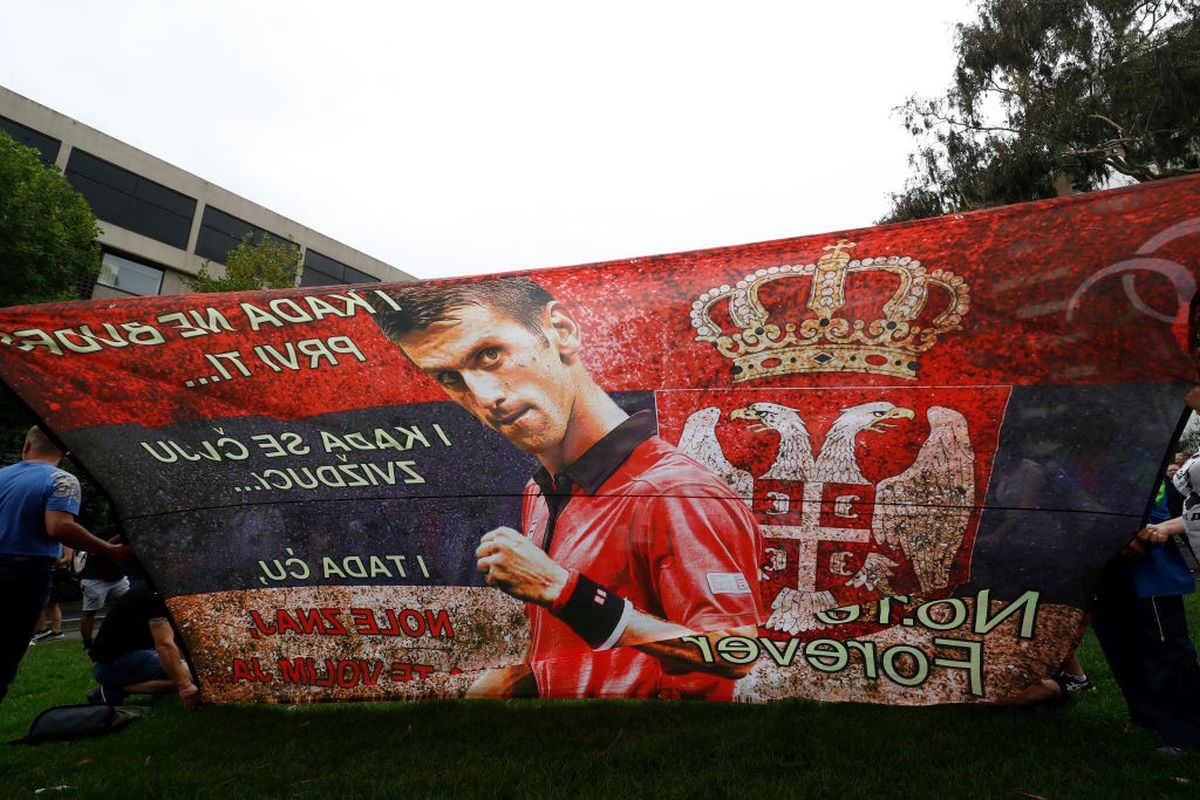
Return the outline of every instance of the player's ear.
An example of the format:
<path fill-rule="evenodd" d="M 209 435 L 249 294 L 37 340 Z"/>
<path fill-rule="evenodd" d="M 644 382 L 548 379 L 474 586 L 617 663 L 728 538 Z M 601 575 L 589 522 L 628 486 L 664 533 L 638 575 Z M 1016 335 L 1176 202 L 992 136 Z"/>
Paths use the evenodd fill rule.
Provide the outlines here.
<path fill-rule="evenodd" d="M 575 359 L 581 346 L 581 335 L 579 326 L 566 307 L 557 301 L 550 301 L 543 311 L 543 318 L 547 337 L 565 363 L 569 363 Z"/>

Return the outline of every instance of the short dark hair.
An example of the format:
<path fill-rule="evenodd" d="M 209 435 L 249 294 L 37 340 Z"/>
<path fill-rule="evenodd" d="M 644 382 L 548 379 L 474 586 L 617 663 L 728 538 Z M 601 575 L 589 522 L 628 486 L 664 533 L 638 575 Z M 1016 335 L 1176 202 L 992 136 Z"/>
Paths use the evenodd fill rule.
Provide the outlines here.
<path fill-rule="evenodd" d="M 384 335 L 394 341 L 415 330 L 424 330 L 434 323 L 447 317 L 452 310 L 472 305 L 489 308 L 512 319 L 535 333 L 541 333 L 541 315 L 544 308 L 556 298 L 533 280 L 523 277 L 513 277 L 479 281 L 433 284 L 416 283 L 396 286 L 382 291 L 395 301 L 398 308 L 378 311 L 372 317 Z"/>
<path fill-rule="evenodd" d="M 65 451 L 60 448 L 39 426 L 33 425 L 27 433 L 26 440 L 30 446 L 30 452 L 38 456 L 57 456 L 61 457 L 65 455 Z"/>

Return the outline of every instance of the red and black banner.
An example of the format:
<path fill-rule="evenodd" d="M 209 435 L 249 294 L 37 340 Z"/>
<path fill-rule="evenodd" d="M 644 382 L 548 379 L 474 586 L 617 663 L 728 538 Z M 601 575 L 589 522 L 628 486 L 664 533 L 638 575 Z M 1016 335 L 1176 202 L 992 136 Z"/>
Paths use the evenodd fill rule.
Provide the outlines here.
<path fill-rule="evenodd" d="M 1139 527 L 1158 485 L 1195 373 L 1190 311 L 1200 265 L 1200 179 L 1189 178 L 932 220 L 711 250 L 492 277 L 427 282 L 433 316 L 422 320 L 409 283 L 53 304 L 0 310 L 0 375 L 104 488 L 154 585 L 166 596 L 208 700 L 281 702 L 465 696 L 505 669 L 527 676 L 541 696 L 694 696 L 757 701 L 793 697 L 914 704 L 1005 700 L 1056 669 L 1078 640 L 1099 570 Z M 527 603 L 479 570 L 481 537 L 500 528 L 515 531 L 571 573 L 571 599 Z M 578 460 L 569 489 L 530 481 L 581 437 L 592 443 L 631 415 L 589 463 Z M 510 297 L 517 279 L 532 279 L 560 315 L 522 320 Z M 628 631 L 674 631 L 662 647 Z M 593 425 L 578 412 L 582 402 L 603 410 Z"/>

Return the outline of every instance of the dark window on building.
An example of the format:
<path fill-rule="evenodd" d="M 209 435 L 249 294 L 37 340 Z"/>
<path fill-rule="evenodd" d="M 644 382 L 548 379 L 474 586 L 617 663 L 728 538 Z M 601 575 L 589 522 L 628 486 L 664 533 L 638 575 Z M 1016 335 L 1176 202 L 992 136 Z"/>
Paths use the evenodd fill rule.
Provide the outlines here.
<path fill-rule="evenodd" d="M 54 138 L 2 116 L 0 116 L 0 129 L 6 132 L 19 143 L 38 150 L 43 164 L 48 166 L 55 163 L 62 143 Z"/>
<path fill-rule="evenodd" d="M 265 235 L 270 235 L 273 240 L 290 244 L 294 249 L 299 247 L 284 237 L 251 224 L 224 212 L 212 206 L 206 206 L 203 216 L 195 250 L 196 254 L 203 258 L 224 264 L 228 253 L 233 250 L 247 233 L 253 234 L 253 243 L 260 243 Z"/>
<path fill-rule="evenodd" d="M 78 149 L 71 151 L 65 174 L 74 187 L 83 195 L 99 218 L 180 249 L 186 248 L 196 204 L 194 199 Z"/>
<path fill-rule="evenodd" d="M 96 279 L 98 284 L 113 288 L 130 294 L 143 296 L 159 294 L 164 274 L 163 269 L 111 252 L 104 252 L 100 272 Z"/>
<path fill-rule="evenodd" d="M 372 282 L 380 282 L 380 279 L 363 272 L 359 271 L 347 266 L 345 270 L 345 282 L 349 284 Z"/>
<path fill-rule="evenodd" d="M 378 278 L 350 267 L 340 262 L 309 249 L 305 254 L 304 268 L 302 273 L 301 286 L 311 286 L 379 282 Z"/>
<path fill-rule="evenodd" d="M 344 282 L 331 277 L 305 266 L 302 271 L 300 286 L 340 285 Z"/>

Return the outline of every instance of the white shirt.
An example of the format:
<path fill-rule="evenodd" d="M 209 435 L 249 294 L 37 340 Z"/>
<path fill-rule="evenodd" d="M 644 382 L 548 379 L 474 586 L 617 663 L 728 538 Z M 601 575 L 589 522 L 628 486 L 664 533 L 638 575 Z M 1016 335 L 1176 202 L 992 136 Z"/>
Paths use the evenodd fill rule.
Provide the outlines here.
<path fill-rule="evenodd" d="M 1175 488 L 1184 496 L 1183 517 L 1186 536 L 1193 553 L 1200 557 L 1200 453 L 1188 459 L 1180 468 L 1172 478 Z"/>

